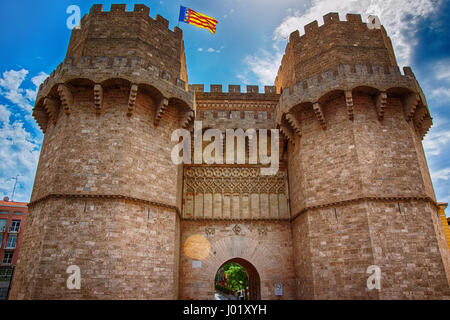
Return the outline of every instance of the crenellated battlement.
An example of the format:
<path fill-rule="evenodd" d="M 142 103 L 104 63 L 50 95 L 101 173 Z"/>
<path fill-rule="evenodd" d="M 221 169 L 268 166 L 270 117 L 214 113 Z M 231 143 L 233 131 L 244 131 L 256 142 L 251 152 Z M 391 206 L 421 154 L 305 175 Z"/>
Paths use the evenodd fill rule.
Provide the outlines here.
<path fill-rule="evenodd" d="M 302 36 L 300 36 L 300 32 L 298 29 L 290 34 L 289 41 L 297 44 L 303 41 L 306 41 L 308 37 L 318 36 L 317 35 L 321 28 L 332 28 L 334 29 L 339 28 L 339 25 L 345 26 L 347 24 L 359 25 L 361 27 L 367 27 L 367 23 L 364 23 L 360 14 L 346 14 L 345 20 L 340 20 L 339 13 L 331 12 L 323 16 L 323 24 L 319 26 L 318 20 L 316 20 L 304 26 L 304 32 Z"/>
<path fill-rule="evenodd" d="M 324 24 L 320 26 L 316 20 L 304 26 L 304 34 L 300 35 L 300 30 L 292 32 L 275 81 L 278 91 L 290 86 L 298 82 L 330 69 L 336 69 L 339 64 L 365 64 L 380 65 L 388 67 L 397 65 L 391 42 L 383 26 L 378 29 L 368 27 L 368 24 L 363 22 L 360 14 L 347 14 L 345 22 L 340 20 L 338 13 L 329 13 L 323 17 Z"/>
<path fill-rule="evenodd" d="M 245 130 L 250 128 L 257 129 L 270 129 L 275 128 L 275 110 L 272 108 L 268 110 L 196 110 L 195 119 L 197 121 L 202 121 L 203 128 L 233 129 L 240 128 Z"/>
<path fill-rule="evenodd" d="M 103 4 L 94 4 L 91 8 L 89 12 L 89 16 L 108 16 L 113 17 L 119 15 L 124 15 L 128 18 L 133 17 L 144 17 L 148 18 L 152 21 L 159 23 L 169 29 L 169 21 L 163 17 L 158 14 L 156 15 L 155 19 L 151 18 L 150 13 L 150 8 L 143 4 L 134 4 L 133 11 L 127 11 L 127 7 L 126 4 L 111 4 L 110 11 L 103 11 Z M 173 32 L 177 34 L 182 34 L 182 30 L 175 26 Z"/>
<path fill-rule="evenodd" d="M 233 94 L 238 93 L 243 93 L 240 85 L 228 85 L 228 92 L 223 91 L 221 84 L 211 84 L 209 93 L 227 93 Z M 260 94 L 259 86 L 255 85 L 247 85 L 245 93 L 250 94 Z M 189 86 L 194 92 L 199 93 L 208 93 L 204 89 L 204 84 L 193 84 Z M 264 86 L 264 94 L 276 94 L 276 86 Z"/>
<path fill-rule="evenodd" d="M 81 19 L 80 29 L 73 29 L 67 53 L 66 58 L 95 57 L 101 56 L 116 57 L 139 57 L 146 60 L 151 60 L 158 68 L 168 70 L 173 77 L 178 77 L 187 83 L 187 77 L 183 38 L 181 29 L 177 27 L 170 31 L 168 20 L 157 14 L 154 20 L 150 15 L 150 8 L 141 4 L 136 4 L 133 11 L 126 11 L 126 4 L 112 4 L 109 12 L 103 10 L 103 5 L 92 5 L 90 12 Z"/>

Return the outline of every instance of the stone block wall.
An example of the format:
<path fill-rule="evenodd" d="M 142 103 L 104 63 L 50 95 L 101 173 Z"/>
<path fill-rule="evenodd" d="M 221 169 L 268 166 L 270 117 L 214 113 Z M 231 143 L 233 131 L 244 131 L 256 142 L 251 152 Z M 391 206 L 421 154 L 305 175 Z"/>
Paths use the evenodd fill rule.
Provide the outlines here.
<path fill-rule="evenodd" d="M 180 299 L 214 299 L 214 278 L 220 266 L 229 260 L 238 257 L 247 261 L 255 267 L 261 280 L 261 299 L 296 299 L 295 275 L 293 263 L 291 229 L 289 221 L 232 221 L 204 220 L 200 221 L 182 220 L 181 227 L 180 272 Z M 199 263 L 185 253 L 186 241 L 193 235 L 198 235 L 205 239 L 210 245 L 207 257 Z M 283 283 L 283 296 L 275 296 L 275 283 Z"/>
<path fill-rule="evenodd" d="M 411 123 L 406 120 L 400 98 L 394 94 L 388 95 L 383 119 L 379 120 L 372 95 L 367 92 L 355 90 L 352 95 L 353 119 L 349 119 L 344 95 L 337 93 L 320 103 L 327 129 L 322 128 L 312 108 L 306 105 L 296 107 L 289 111 L 297 116 L 302 134 L 288 145 L 288 167 L 293 224 L 294 258 L 298 280 L 298 297 L 303 299 L 427 299 L 448 298 L 450 293 L 446 276 L 448 256 L 441 251 L 445 243 L 438 229 L 437 209 L 434 198 L 426 187 L 429 176 L 427 169 L 424 174 L 417 148 L 416 133 Z M 382 287 L 380 291 L 367 289 L 366 282 L 369 275 L 366 271 L 371 264 L 380 267 L 382 274 Z"/>

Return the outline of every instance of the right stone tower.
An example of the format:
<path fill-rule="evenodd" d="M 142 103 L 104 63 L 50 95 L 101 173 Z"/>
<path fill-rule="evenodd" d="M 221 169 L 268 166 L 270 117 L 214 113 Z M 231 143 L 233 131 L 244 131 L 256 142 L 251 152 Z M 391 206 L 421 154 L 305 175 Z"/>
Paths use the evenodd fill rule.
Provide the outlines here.
<path fill-rule="evenodd" d="M 297 298 L 302 299 L 423 299 L 449 297 L 450 257 L 439 221 L 439 212 L 421 141 L 433 122 L 425 98 L 410 68 L 404 68 L 404 75 L 399 71 L 390 39 L 383 27 L 372 29 L 362 21 L 360 15 L 348 14 L 345 21 L 340 21 L 337 12 L 324 15 L 324 24 L 319 27 L 317 20 L 305 26 L 305 34 L 301 36 L 297 30 L 291 34 L 275 83 L 281 97 L 276 110 L 277 125 L 289 141 L 287 153 L 295 270 L 297 279 Z M 370 275 L 367 270 L 370 265 L 381 271 L 381 290 L 370 290 L 362 285 Z"/>

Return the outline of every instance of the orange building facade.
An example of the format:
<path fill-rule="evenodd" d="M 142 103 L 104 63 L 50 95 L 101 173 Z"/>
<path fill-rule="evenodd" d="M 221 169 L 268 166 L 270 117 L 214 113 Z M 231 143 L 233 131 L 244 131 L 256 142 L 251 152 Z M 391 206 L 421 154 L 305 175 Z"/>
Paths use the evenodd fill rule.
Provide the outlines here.
<path fill-rule="evenodd" d="M 23 228 L 28 210 L 27 203 L 21 202 L 15 202 L 11 201 L 6 197 L 0 203 L 0 300 L 6 300 L 10 286 L 15 267 L 17 263 L 18 255 L 23 232 Z"/>

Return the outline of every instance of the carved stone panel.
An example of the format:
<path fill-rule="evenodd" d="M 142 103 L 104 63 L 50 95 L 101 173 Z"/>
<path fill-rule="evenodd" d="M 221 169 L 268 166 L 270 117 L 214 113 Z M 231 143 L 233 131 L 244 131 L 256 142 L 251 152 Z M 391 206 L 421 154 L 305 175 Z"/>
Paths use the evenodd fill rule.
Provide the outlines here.
<path fill-rule="evenodd" d="M 255 167 L 195 166 L 189 167 L 185 167 L 184 181 L 184 195 L 183 218 L 208 219 L 231 219 L 235 220 L 258 219 L 290 219 L 289 211 L 286 170 L 281 167 L 277 174 L 272 176 L 260 175 L 260 167 Z"/>

